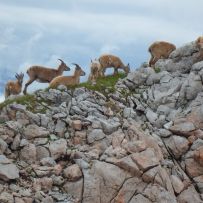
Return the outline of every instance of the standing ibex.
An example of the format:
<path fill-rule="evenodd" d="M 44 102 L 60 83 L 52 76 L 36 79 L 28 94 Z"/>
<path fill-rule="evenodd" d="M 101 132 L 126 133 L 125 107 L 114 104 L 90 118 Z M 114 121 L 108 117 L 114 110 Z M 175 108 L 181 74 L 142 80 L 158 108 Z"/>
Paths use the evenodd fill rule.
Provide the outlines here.
<path fill-rule="evenodd" d="M 27 87 L 35 80 L 41 83 L 50 83 L 53 79 L 54 78 L 63 74 L 63 71 L 69 71 L 70 69 L 61 59 L 57 59 L 61 61 L 61 63 L 58 67 L 57 69 L 53 69 L 45 67 L 39 66 L 34 66 L 30 67 L 27 71 L 27 73 L 29 76 L 29 80 L 25 85 L 25 87 L 23 92 L 25 95 L 27 91 Z"/>
<path fill-rule="evenodd" d="M 151 58 L 149 62 L 149 66 L 152 67 L 153 67 L 156 62 L 160 59 L 167 59 L 169 57 L 170 53 L 176 49 L 176 46 L 168 42 L 162 41 L 156 41 L 158 42 L 154 42 L 149 48 L 148 51 L 150 52 L 151 56 Z"/>
<path fill-rule="evenodd" d="M 114 69 L 114 75 L 118 73 L 118 69 L 122 69 L 124 70 L 126 74 L 128 74 L 130 70 L 130 68 L 129 64 L 125 65 L 123 63 L 119 57 L 113 55 L 108 54 L 100 56 L 98 60 L 100 64 L 100 72 L 101 70 L 103 77 L 106 69 L 107 68 L 113 67 Z"/>
<path fill-rule="evenodd" d="M 70 86 L 79 84 L 80 82 L 80 76 L 84 76 L 85 74 L 85 73 L 79 65 L 74 63 L 75 67 L 75 71 L 73 76 L 59 76 L 53 79 L 50 83 L 49 87 L 51 88 L 55 88 L 60 85 Z"/>
<path fill-rule="evenodd" d="M 201 37 L 198 37 L 196 41 L 195 40 L 196 45 L 199 50 L 199 54 L 197 60 L 198 61 L 199 61 L 203 60 L 203 36 L 199 36 Z"/>
<path fill-rule="evenodd" d="M 92 82 L 96 82 L 96 80 L 98 77 L 102 77 L 105 76 L 105 72 L 107 68 L 114 68 L 114 75 L 118 73 L 118 69 L 122 69 L 124 70 L 126 74 L 128 74 L 130 70 L 130 68 L 129 64 L 125 65 L 123 63 L 119 57 L 113 55 L 108 54 L 100 56 L 98 60 L 95 59 L 93 62 L 91 59 L 91 63 L 90 68 L 91 69 L 90 74 L 88 80 Z"/>
<path fill-rule="evenodd" d="M 93 62 L 91 59 L 90 70 L 90 74 L 88 78 L 88 82 L 89 81 L 93 83 L 96 83 L 97 78 L 103 76 L 103 72 L 99 70 L 101 69 L 101 67 L 99 61 L 96 60 L 96 58 Z"/>
<path fill-rule="evenodd" d="M 20 94 L 21 90 L 22 90 L 22 86 L 24 74 L 22 73 L 19 74 L 21 75 L 17 74 L 15 76 L 17 80 L 18 81 L 8 81 L 6 85 L 5 86 L 5 98 L 6 98 L 11 95 L 15 95 Z"/>

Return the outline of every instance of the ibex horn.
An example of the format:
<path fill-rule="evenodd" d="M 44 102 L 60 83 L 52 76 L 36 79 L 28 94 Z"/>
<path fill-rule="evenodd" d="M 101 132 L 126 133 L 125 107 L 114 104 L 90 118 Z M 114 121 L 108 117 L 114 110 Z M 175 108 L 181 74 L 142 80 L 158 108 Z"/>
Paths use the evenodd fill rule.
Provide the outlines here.
<path fill-rule="evenodd" d="M 57 59 L 60 61 L 63 63 L 64 63 L 62 59 Z"/>
<path fill-rule="evenodd" d="M 18 78 L 20 76 L 16 73 L 15 77 Z"/>
<path fill-rule="evenodd" d="M 77 64 L 75 63 L 71 63 L 74 65 L 79 68 L 81 67 Z"/>

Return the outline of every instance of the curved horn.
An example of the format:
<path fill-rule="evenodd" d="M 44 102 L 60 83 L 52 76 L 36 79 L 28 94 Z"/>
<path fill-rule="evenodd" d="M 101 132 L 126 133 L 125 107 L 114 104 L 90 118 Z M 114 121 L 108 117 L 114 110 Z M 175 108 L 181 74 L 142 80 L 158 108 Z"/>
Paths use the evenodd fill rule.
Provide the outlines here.
<path fill-rule="evenodd" d="M 64 61 L 62 59 L 57 59 L 60 61 L 62 62 L 60 63 L 64 63 Z"/>
<path fill-rule="evenodd" d="M 74 65 L 79 68 L 81 67 L 77 64 L 75 63 L 71 63 Z"/>
<path fill-rule="evenodd" d="M 17 79 L 19 76 L 19 74 L 16 73 L 15 76 Z"/>

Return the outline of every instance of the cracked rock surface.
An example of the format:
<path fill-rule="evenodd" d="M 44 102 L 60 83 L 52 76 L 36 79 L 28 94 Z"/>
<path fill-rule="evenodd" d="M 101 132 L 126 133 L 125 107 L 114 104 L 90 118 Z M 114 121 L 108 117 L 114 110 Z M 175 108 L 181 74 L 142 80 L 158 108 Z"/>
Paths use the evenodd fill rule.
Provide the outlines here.
<path fill-rule="evenodd" d="M 161 71 L 157 73 L 150 67 L 140 67 L 123 79 L 119 80 L 115 87 L 115 92 L 105 96 L 98 92 L 79 87 L 73 91 L 63 87 L 46 91 L 40 90 L 35 93 L 36 101 L 44 99 L 43 105 L 47 110 L 42 113 L 35 113 L 28 111 L 26 105 L 12 103 L 0 110 L 0 202 L 19 203 L 55 203 L 155 203 L 203 203 L 203 94 L 202 90 L 203 70 L 202 62 L 197 62 L 198 51 L 193 42 L 173 51 L 168 59 L 160 59 L 155 66 L 159 67 Z M 37 108 L 41 108 L 41 102 Z"/>

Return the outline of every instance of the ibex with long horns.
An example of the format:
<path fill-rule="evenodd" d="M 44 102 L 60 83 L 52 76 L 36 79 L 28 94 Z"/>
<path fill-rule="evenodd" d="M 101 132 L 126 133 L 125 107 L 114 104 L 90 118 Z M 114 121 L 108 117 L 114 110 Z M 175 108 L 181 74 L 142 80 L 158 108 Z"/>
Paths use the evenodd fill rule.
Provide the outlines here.
<path fill-rule="evenodd" d="M 28 76 L 29 74 L 29 79 L 25 86 L 23 93 L 26 94 L 27 90 L 27 88 L 32 82 L 36 80 L 37 81 L 41 83 L 50 83 L 54 78 L 63 74 L 63 71 L 70 71 L 70 68 L 62 61 L 64 60 L 58 59 L 61 63 L 58 67 L 57 69 L 53 69 L 41 66 L 31 66 L 27 71 Z"/>

